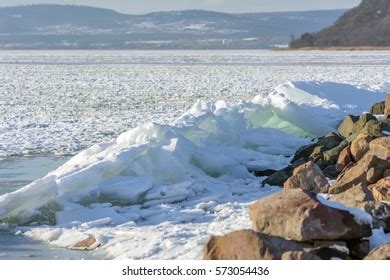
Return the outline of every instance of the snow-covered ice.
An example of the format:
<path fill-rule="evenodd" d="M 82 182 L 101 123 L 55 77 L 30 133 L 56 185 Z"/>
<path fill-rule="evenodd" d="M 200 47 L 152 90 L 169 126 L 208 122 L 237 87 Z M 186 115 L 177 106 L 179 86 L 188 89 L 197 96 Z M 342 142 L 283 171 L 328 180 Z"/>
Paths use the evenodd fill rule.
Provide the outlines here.
<path fill-rule="evenodd" d="M 109 140 L 130 129 L 150 121 L 166 124 L 171 122 L 188 110 L 198 99 L 210 101 L 224 100 L 231 104 L 241 100 L 249 100 L 260 93 L 267 94 L 272 89 L 288 80 L 295 81 L 329 81 L 346 84 L 369 90 L 390 91 L 390 52 L 282 52 L 260 51 L 0 51 L 0 58 L 0 156 L 44 153 L 73 154 L 94 144 Z"/>
<path fill-rule="evenodd" d="M 289 158 L 297 148 L 310 142 L 310 138 L 323 135 L 334 129 L 346 114 L 362 114 L 375 102 L 383 100 L 389 77 L 384 76 L 390 61 L 390 52 L 370 53 L 370 61 L 361 53 L 340 56 L 323 52 L 281 54 L 288 62 L 279 61 L 281 57 L 269 52 L 238 52 L 237 56 L 210 52 L 188 55 L 184 52 L 174 57 L 167 51 L 161 59 L 142 51 L 138 56 L 120 57 L 131 61 L 132 71 L 145 71 L 144 73 L 126 72 L 120 74 L 112 67 L 112 79 L 125 79 L 129 93 L 137 92 L 139 84 L 126 80 L 127 75 L 146 83 L 145 76 L 155 80 L 148 96 L 142 96 L 146 88 L 131 99 L 140 109 L 128 114 L 126 96 L 113 90 L 124 81 L 117 84 L 102 77 L 98 84 L 107 85 L 108 91 L 84 95 L 71 93 L 70 97 L 61 89 L 65 103 L 59 106 L 58 99 L 34 93 L 34 97 L 22 94 L 21 100 L 32 102 L 32 108 L 19 104 L 12 109 L 11 102 L 21 102 L 16 98 L 2 102 L 10 117 L 2 128 L 7 133 L 1 134 L 4 154 L 28 152 L 26 145 L 18 141 L 17 133 L 40 151 L 72 151 L 71 146 L 77 150 L 84 145 L 105 141 L 92 145 L 46 176 L 14 192 L 0 196 L 0 223 L 15 227 L 26 236 L 60 247 L 69 247 L 92 235 L 103 245 L 93 253 L 105 258 L 159 259 L 199 259 L 202 255 L 202 249 L 210 234 L 222 234 L 233 230 L 252 227 L 245 208 L 254 201 L 280 189 L 268 186 L 260 188 L 262 179 L 253 176 L 247 169 L 278 169 L 288 164 Z M 5 59 L 16 60 L 15 70 L 22 65 L 36 69 L 47 66 L 45 62 L 54 58 L 40 54 L 33 57 L 11 52 L 11 59 L 4 54 Z M 88 61 L 79 61 L 84 57 L 77 52 L 73 55 L 59 56 L 55 70 L 61 72 L 74 66 L 92 72 Z M 106 126 L 115 131 L 127 127 L 134 127 L 115 138 L 116 132 L 100 137 Z M 73 116 L 69 126 L 57 126 L 61 115 Z M 390 236 L 378 232 L 373 239 L 377 243 L 390 240 Z M 75 82 L 72 86 L 83 85 L 82 90 L 90 91 L 93 81 Z M 156 110 L 152 111 L 147 103 L 157 91 Z M 88 123 L 81 114 L 94 115 L 103 116 Z M 163 59 L 165 64 L 145 65 L 145 57 L 151 61 Z M 101 65 L 116 58 L 101 56 L 102 63 L 93 66 L 100 69 Z M 33 110 L 43 105 L 53 110 L 45 113 Z M 354 211 L 358 220 L 366 223 L 367 217 Z M 184 87 L 191 87 L 184 95 L 176 95 Z M 306 64 L 305 59 L 312 61 L 319 60 L 320 65 Z M 303 77 L 297 81 L 285 81 L 287 77 Z M 79 137 L 85 137 L 82 146 L 72 145 L 82 142 Z M 128 116 L 137 116 L 137 120 L 129 121 Z M 333 65 L 328 68 L 329 58 L 333 58 Z M 91 108 L 79 101 L 91 102 Z M 299 59 L 304 62 L 306 66 L 299 66 Z M 24 120 L 35 124 L 25 126 Z M 45 114 L 45 122 L 39 119 Z M 161 94 L 167 88 L 167 95 Z M 188 111 L 179 114 L 186 107 Z M 160 120 L 153 123 L 148 120 Z"/>

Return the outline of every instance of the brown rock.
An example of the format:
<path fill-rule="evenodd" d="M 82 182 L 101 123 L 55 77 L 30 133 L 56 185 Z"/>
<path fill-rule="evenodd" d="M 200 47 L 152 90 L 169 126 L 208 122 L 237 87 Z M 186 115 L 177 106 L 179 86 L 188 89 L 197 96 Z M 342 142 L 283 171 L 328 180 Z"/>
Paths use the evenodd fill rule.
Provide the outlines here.
<path fill-rule="evenodd" d="M 321 258 L 313 254 L 307 252 L 299 251 L 289 251 L 284 253 L 283 253 L 281 257 L 281 260 L 321 260 Z"/>
<path fill-rule="evenodd" d="M 384 112 L 385 115 L 389 115 L 390 113 L 390 95 L 388 95 L 385 101 L 385 105 Z"/>
<path fill-rule="evenodd" d="M 301 251 L 304 249 L 297 242 L 286 240 L 282 238 L 267 235 L 255 232 L 251 230 L 242 230 L 240 231 L 236 231 L 223 236 L 212 236 L 205 247 L 204 254 L 204 259 L 207 260 L 280 260 L 283 253 L 287 251 Z"/>
<path fill-rule="evenodd" d="M 369 152 L 374 155 L 375 155 L 381 159 L 386 160 L 390 160 L 390 137 L 386 136 L 387 137 L 383 137 L 375 139 L 369 143 Z"/>
<path fill-rule="evenodd" d="M 364 113 L 354 125 L 353 131 L 354 133 L 358 133 L 365 127 L 366 127 L 369 122 L 374 121 L 376 122 L 377 120 L 375 116 L 366 113 L 365 115 Z"/>
<path fill-rule="evenodd" d="M 323 173 L 319 167 L 312 161 L 310 161 L 294 169 L 293 174 L 284 184 L 284 189 L 291 189 L 300 188 L 306 191 L 314 193 L 326 192 L 329 186 L 327 181 Z"/>
<path fill-rule="evenodd" d="M 337 172 L 341 172 L 352 160 L 352 158 L 349 146 L 343 149 L 339 155 L 338 158 L 335 168 Z"/>
<path fill-rule="evenodd" d="M 92 250 L 96 248 L 101 245 L 99 244 L 95 238 L 96 237 L 91 236 L 81 241 L 72 246 L 70 249 L 73 250 L 87 251 Z"/>
<path fill-rule="evenodd" d="M 390 244 L 385 244 L 381 246 L 377 248 L 376 248 L 369 253 L 370 254 L 363 259 L 366 260 L 390 260 Z"/>
<path fill-rule="evenodd" d="M 353 160 L 356 161 L 360 160 L 369 149 L 369 144 L 371 140 L 372 142 L 372 137 L 362 133 L 357 136 L 357 137 L 351 144 L 350 150 Z"/>
<path fill-rule="evenodd" d="M 370 186 L 370 187 L 372 190 L 373 195 L 376 201 L 389 201 L 390 203 L 390 177 L 387 177 L 380 180 L 376 183 L 375 184 Z"/>
<path fill-rule="evenodd" d="M 341 210 L 329 207 L 320 203 L 314 196 L 300 189 L 289 189 L 269 196 L 258 201 L 249 207 L 249 214 L 255 231 L 298 241 L 319 240 L 343 240 L 364 238 L 371 235 L 371 226 L 366 224 L 362 225 L 356 222 L 353 215 L 346 211 Z"/>
<path fill-rule="evenodd" d="M 376 183 L 378 181 L 382 178 L 383 178 L 384 169 L 379 166 L 373 166 L 368 169 L 366 176 L 367 182 L 370 184 Z M 386 167 L 387 169 L 387 166 Z"/>
<path fill-rule="evenodd" d="M 355 186 L 354 186 L 343 192 L 335 195 L 330 198 L 331 201 L 334 201 L 339 202 L 349 207 L 358 208 L 363 209 L 364 211 L 366 204 L 370 201 L 374 201 L 373 195 L 372 194 L 370 190 L 366 187 L 360 184 Z"/>
<path fill-rule="evenodd" d="M 339 176 L 334 184 L 330 187 L 328 192 L 331 194 L 335 194 L 343 192 L 352 187 L 359 184 L 368 185 L 374 183 L 382 177 L 384 170 L 389 169 L 390 165 L 390 161 L 385 160 L 381 159 L 374 155 L 372 155 L 370 151 L 364 155 L 362 159 L 356 163 L 352 164 L 350 167 L 345 169 Z"/>

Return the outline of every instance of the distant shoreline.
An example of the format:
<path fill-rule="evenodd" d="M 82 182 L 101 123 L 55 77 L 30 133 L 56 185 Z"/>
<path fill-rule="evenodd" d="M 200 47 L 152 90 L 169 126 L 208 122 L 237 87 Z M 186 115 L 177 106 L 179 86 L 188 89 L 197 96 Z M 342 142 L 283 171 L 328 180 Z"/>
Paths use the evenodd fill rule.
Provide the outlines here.
<path fill-rule="evenodd" d="M 271 50 L 276 51 L 382 51 L 390 51 L 390 46 L 379 47 L 373 46 L 352 46 L 350 47 L 335 46 L 331 47 L 314 47 L 294 48 L 288 48 L 290 47 L 284 48 L 274 48 Z"/>

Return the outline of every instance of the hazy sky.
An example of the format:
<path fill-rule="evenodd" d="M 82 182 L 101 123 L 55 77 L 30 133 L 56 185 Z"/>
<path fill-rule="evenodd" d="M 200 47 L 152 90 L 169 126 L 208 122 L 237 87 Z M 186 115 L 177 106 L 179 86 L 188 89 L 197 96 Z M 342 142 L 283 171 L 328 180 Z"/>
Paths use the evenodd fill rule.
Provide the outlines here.
<path fill-rule="evenodd" d="M 346 8 L 350 8 L 359 4 L 361 0 L 0 0 L 0 6 L 13 6 L 23 4 L 50 3 L 63 4 L 70 4 L 94 6 L 108 8 L 127 13 L 144 13 L 154 11 L 173 10 L 196 9 L 203 9 L 219 11 L 234 12 L 276 11 L 289 11 L 304 10 L 323 9 Z"/>

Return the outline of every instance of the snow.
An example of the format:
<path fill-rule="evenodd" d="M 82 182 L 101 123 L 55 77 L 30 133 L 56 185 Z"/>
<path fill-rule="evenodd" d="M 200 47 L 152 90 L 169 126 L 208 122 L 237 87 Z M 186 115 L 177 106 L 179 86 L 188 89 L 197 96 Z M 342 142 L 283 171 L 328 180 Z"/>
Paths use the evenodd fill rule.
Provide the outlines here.
<path fill-rule="evenodd" d="M 6 223 L 0 223 L 0 231 L 3 231 L 8 229 L 9 227 L 10 226 Z"/>
<path fill-rule="evenodd" d="M 45 154 L 74 155 L 83 149 L 98 143 L 111 140 L 123 132 L 147 122 L 170 123 L 187 111 L 198 99 L 212 101 L 225 100 L 229 106 L 241 100 L 251 100 L 255 96 L 261 94 L 268 95 L 271 90 L 287 81 L 304 81 L 333 82 L 371 91 L 389 92 L 390 52 L 281 52 L 259 51 L 47 51 L 0 51 L 0 109 L 3 113 L 0 118 L 0 156 Z M 344 85 L 344 89 L 355 90 L 350 87 Z"/>
<path fill-rule="evenodd" d="M 317 195 L 317 198 L 321 203 L 330 207 L 342 210 L 347 211 L 353 215 L 356 222 L 363 225 L 363 224 L 367 224 L 372 225 L 372 219 L 371 215 L 360 209 L 356 208 L 348 207 L 338 202 L 332 201 L 327 200 L 327 199 L 320 195 Z"/>
<path fill-rule="evenodd" d="M 251 228 L 246 206 L 281 189 L 269 186 L 261 187 L 262 178 L 256 178 L 247 169 L 278 169 L 287 165 L 290 157 L 297 148 L 310 142 L 310 138 L 323 135 L 335 129 L 346 113 L 359 114 L 368 110 L 370 105 L 385 98 L 386 94 L 377 86 L 385 79 L 374 70 L 382 67 L 372 64 L 376 56 L 370 56 L 369 62 L 359 57 L 360 63 L 366 63 L 363 68 L 354 64 L 355 54 L 349 56 L 347 66 L 335 66 L 329 73 L 321 72 L 322 78 L 333 77 L 333 83 L 312 79 L 315 67 L 302 68 L 304 79 L 286 82 L 285 75 L 286 68 L 296 72 L 298 58 L 288 55 L 283 68 L 267 65 L 271 70 L 267 73 L 261 65 L 272 58 L 281 59 L 273 54 L 261 52 L 240 53 L 236 56 L 212 53 L 196 53 L 191 56 L 163 54 L 164 66 L 137 64 L 137 60 L 153 62 L 158 57 L 142 52 L 128 58 L 137 71 L 122 77 L 112 66 L 110 76 L 124 80 L 117 84 L 103 78 L 98 83 L 109 87 L 112 92 L 106 91 L 88 96 L 78 95 L 72 89 L 62 101 L 73 105 L 57 107 L 58 96 L 22 95 L 21 100 L 2 101 L 1 106 L 5 107 L 9 118 L 0 129 L 6 133 L 0 135 L 3 154 L 28 153 L 33 150 L 78 151 L 83 144 L 90 146 L 46 176 L 14 192 L 0 196 L 0 222 L 17 228 L 23 235 L 57 246 L 68 248 L 92 235 L 102 244 L 94 253 L 104 258 L 125 259 L 199 259 L 202 255 L 203 246 L 211 234 L 223 234 L 234 230 Z M 132 94 L 140 89 L 138 83 L 128 84 L 127 76 L 143 76 L 139 82 L 144 88 L 148 78 L 153 81 L 149 92 L 142 90 L 135 96 L 118 97 L 118 86 L 127 87 Z M 11 58 L 17 57 L 22 65 L 37 69 L 54 58 L 40 55 L 31 58 L 12 53 Z M 44 118 L 34 106 L 27 108 L 19 102 L 37 100 L 53 109 Z M 360 223 L 371 223 L 370 217 L 356 210 L 332 204 L 333 207 L 349 210 Z M 64 67 L 68 71 L 84 57 L 77 51 Z M 93 80 L 72 83 L 88 91 Z M 79 100 L 92 100 L 100 105 L 92 109 Z M 127 108 L 126 98 L 131 98 L 132 105 L 142 109 L 129 113 L 134 107 Z M 359 80 L 367 77 L 371 73 L 370 85 L 362 86 Z M 330 54 L 314 53 L 318 60 L 329 59 Z M 58 116 L 67 116 L 67 125 L 58 125 Z M 302 60 L 313 59 L 312 54 L 295 54 Z M 188 90 L 182 95 L 169 95 L 181 88 Z M 102 62 L 118 59 L 104 56 L 99 53 Z M 207 101 L 200 101 L 195 91 L 206 96 Z M 85 115 L 80 116 L 78 111 L 89 116 L 98 115 L 85 122 Z M 76 68 L 91 71 L 86 63 Z M 155 109 L 152 113 L 147 104 L 151 100 Z M 387 54 L 377 53 L 378 58 L 387 59 Z M 211 61 L 218 61 L 216 67 L 206 64 Z M 238 61 L 249 63 L 244 67 L 239 66 Z M 113 131 L 101 137 L 108 127 Z M 175 66 L 167 66 L 172 60 L 176 62 Z M 166 91 L 168 95 L 152 96 Z M 118 136 L 116 130 L 126 131 Z M 188 60 L 195 64 L 188 67 Z M 139 119 L 130 121 L 134 115 Z M 325 205 L 329 202 L 319 198 Z M 295 77 L 292 71 L 287 76 Z M 169 102 L 177 98 L 180 102 Z M 65 58 L 59 55 L 59 62 Z M 357 71 L 364 69 L 364 75 Z"/>

